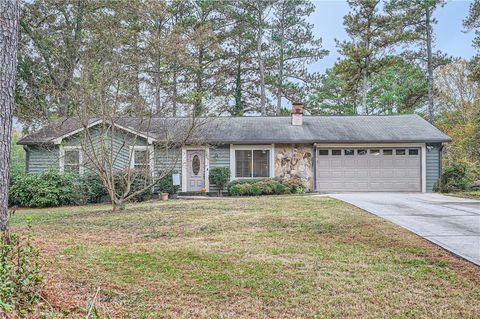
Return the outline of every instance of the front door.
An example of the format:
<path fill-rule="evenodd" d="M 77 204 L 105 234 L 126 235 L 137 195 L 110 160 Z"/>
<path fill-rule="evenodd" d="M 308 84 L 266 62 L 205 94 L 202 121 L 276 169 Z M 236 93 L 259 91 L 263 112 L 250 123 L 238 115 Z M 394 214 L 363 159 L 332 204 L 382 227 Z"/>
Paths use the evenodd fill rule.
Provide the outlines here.
<path fill-rule="evenodd" d="M 187 150 L 187 190 L 191 192 L 199 192 L 205 185 L 205 150 Z"/>

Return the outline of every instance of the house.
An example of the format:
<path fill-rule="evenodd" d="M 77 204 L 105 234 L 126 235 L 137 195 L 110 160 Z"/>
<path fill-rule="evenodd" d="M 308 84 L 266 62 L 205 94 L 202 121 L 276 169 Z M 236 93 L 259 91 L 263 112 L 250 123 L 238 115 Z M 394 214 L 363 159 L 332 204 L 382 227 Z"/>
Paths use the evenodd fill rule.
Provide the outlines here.
<path fill-rule="evenodd" d="M 208 174 L 209 170 L 216 167 L 230 167 L 231 179 L 266 178 L 271 177 L 288 178 L 297 177 L 301 179 L 308 190 L 320 192 L 378 191 L 430 192 L 441 173 L 442 145 L 452 139 L 417 115 L 373 116 L 303 116 L 303 104 L 293 104 L 291 117 L 224 117 L 206 118 L 202 129 L 182 147 L 165 148 L 162 143 L 165 138 L 164 128 L 187 122 L 188 118 L 152 118 L 148 127 L 136 118 L 124 118 L 115 123 L 116 132 L 122 132 L 122 142 L 116 142 L 119 155 L 115 161 L 115 167 L 121 169 L 127 166 L 147 165 L 154 175 L 170 164 L 181 177 L 181 188 L 183 192 L 198 192 L 204 187 L 210 192 L 216 191 L 215 185 L 209 185 Z M 69 169 L 84 171 L 84 155 L 79 145 L 79 137 L 84 129 L 77 119 L 71 118 L 54 125 L 46 126 L 35 133 L 24 137 L 19 142 L 26 150 L 26 172 L 39 172 L 54 166 L 62 171 Z M 103 121 L 92 119 L 87 128 L 93 130 Z"/>

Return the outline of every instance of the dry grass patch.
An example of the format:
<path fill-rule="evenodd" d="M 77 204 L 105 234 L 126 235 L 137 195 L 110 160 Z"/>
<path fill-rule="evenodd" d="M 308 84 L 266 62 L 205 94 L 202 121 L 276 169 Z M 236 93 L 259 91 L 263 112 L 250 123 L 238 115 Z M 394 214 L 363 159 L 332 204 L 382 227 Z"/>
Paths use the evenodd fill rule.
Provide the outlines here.
<path fill-rule="evenodd" d="M 54 317 L 83 317 L 86 303 L 100 287 L 97 309 L 113 318 L 268 318 L 289 317 L 300 318 L 377 317 L 420 318 L 480 318 L 480 272 L 478 268 L 450 254 L 401 228 L 351 206 L 329 198 L 293 196 L 188 201 L 174 201 L 132 205 L 124 212 L 112 213 L 104 206 L 60 208 L 49 210 L 19 212 L 12 222 L 13 228 L 21 232 L 26 228 L 26 219 L 31 217 L 36 240 L 41 248 L 47 282 L 44 293 L 52 308 L 47 315 Z"/>

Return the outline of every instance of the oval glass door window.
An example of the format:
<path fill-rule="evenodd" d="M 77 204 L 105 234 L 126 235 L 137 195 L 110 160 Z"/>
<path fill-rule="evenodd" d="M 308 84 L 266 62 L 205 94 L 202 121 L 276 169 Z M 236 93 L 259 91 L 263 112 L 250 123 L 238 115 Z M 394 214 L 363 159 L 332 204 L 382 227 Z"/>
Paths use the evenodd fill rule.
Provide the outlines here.
<path fill-rule="evenodd" d="M 194 155 L 193 159 L 192 160 L 192 171 L 194 175 L 198 175 L 200 171 L 200 160 L 198 155 Z"/>

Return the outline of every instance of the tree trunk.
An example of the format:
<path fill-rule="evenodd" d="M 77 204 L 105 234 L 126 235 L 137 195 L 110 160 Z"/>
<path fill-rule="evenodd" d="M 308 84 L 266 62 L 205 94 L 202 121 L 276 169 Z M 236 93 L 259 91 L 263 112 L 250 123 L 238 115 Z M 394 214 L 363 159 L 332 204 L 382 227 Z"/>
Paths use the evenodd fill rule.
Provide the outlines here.
<path fill-rule="evenodd" d="M 123 200 L 124 199 L 116 199 L 112 200 L 112 210 L 113 212 L 117 212 L 121 211 L 125 209 L 125 204 Z"/>
<path fill-rule="evenodd" d="M 257 37 L 257 51 L 259 67 L 260 77 L 260 92 L 261 96 L 260 107 L 261 115 L 264 116 L 266 115 L 266 99 L 265 78 L 265 73 L 263 57 L 262 52 L 262 45 L 263 31 L 262 26 L 259 26 Z"/>
<path fill-rule="evenodd" d="M 9 166 L 11 146 L 12 122 L 12 115 L 14 107 L 15 84 L 19 20 L 19 2 L 16 0 L 2 0 L 0 3 L 0 104 L 0 231 L 6 231 L 8 227 L 8 198 L 9 176 Z"/>
<path fill-rule="evenodd" d="M 433 124 L 434 122 L 434 112 L 433 89 L 433 74 L 432 51 L 432 34 L 431 25 L 430 8 L 427 8 L 425 16 L 426 36 L 427 58 L 427 68 L 428 90 L 428 121 Z"/>
<path fill-rule="evenodd" d="M 176 60 L 173 64 L 173 91 L 172 108 L 172 113 L 173 117 L 176 117 L 177 115 L 177 111 L 178 105 L 177 107 L 178 91 L 178 80 L 177 65 Z"/>

